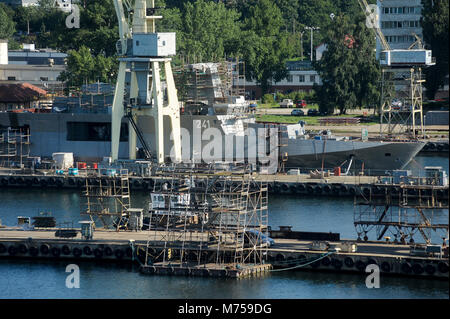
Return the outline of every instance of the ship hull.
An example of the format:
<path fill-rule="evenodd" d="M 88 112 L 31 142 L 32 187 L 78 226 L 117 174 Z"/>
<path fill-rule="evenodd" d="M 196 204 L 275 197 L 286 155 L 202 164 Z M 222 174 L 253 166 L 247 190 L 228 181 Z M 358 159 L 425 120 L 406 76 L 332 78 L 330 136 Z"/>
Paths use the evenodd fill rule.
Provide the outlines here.
<path fill-rule="evenodd" d="M 340 166 L 354 156 L 353 167 L 361 168 L 364 164 L 364 169 L 383 170 L 401 169 L 405 167 L 423 147 L 425 143 L 417 142 L 368 142 L 356 141 L 314 140 L 288 139 L 287 146 L 280 148 L 281 153 L 288 153 L 287 167 L 316 168 L 329 168 Z M 110 139 L 106 135 L 104 141 L 80 140 L 71 140 L 70 136 L 74 133 L 69 131 L 70 123 L 110 123 L 112 117 L 107 114 L 72 114 L 68 113 L 32 114 L 0 113 L 0 126 L 7 127 L 14 127 L 25 126 L 29 127 L 31 136 L 30 156 L 51 157 L 54 152 L 73 152 L 76 161 L 98 161 L 110 155 L 111 149 Z M 188 132 L 192 132 L 197 124 L 201 129 L 201 134 L 207 128 L 213 127 L 218 128 L 223 135 L 236 133 L 243 130 L 244 124 L 228 119 L 229 124 L 224 124 L 224 119 L 217 116 L 201 115 L 196 116 L 181 115 L 181 126 Z M 151 149 L 154 149 L 154 123 L 152 118 L 143 116 L 138 120 L 138 124 Z M 170 154 L 172 143 L 169 128 L 165 126 L 165 153 Z M 128 158 L 128 144 L 125 140 L 120 142 L 119 153 L 119 158 Z M 223 155 L 219 157 L 210 159 L 210 161 L 221 161 L 225 159 Z M 259 124 L 249 124 L 249 127 L 257 128 L 264 126 Z M 191 136 L 190 143 L 190 149 L 196 143 Z M 209 141 L 201 141 L 201 150 Z M 245 153 L 247 153 L 247 141 L 244 142 Z M 126 125 L 128 121 L 124 119 L 122 124 Z M 233 156 L 237 160 L 241 159 Z"/>
<path fill-rule="evenodd" d="M 288 152 L 287 166 L 292 167 L 315 168 L 321 167 L 328 168 L 332 168 L 340 166 L 348 167 L 351 158 L 353 157 L 352 168 L 360 168 L 376 170 L 384 170 L 403 169 L 420 151 L 424 147 L 425 143 L 421 142 L 382 142 L 340 141 L 328 140 L 330 141 L 308 140 L 290 140 L 286 148 L 282 148 L 282 152 Z"/>

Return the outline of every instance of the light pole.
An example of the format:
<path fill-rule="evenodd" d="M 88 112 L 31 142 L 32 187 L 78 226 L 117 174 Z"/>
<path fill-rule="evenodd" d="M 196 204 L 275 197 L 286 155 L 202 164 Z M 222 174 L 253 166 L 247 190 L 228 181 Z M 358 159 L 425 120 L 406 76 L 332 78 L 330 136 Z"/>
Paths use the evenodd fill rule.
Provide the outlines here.
<path fill-rule="evenodd" d="M 310 30 L 311 32 L 311 50 L 310 57 L 312 63 L 313 60 L 313 31 L 317 30 L 321 30 L 320 29 L 319 27 L 305 27 L 306 30 Z"/>
<path fill-rule="evenodd" d="M 304 51 L 303 46 L 303 35 L 305 31 L 301 31 L 300 33 L 301 43 L 301 48 L 300 46 L 301 53 L 300 51 L 301 55 L 301 59 L 303 62 L 303 52 L 304 54 L 303 49 Z"/>

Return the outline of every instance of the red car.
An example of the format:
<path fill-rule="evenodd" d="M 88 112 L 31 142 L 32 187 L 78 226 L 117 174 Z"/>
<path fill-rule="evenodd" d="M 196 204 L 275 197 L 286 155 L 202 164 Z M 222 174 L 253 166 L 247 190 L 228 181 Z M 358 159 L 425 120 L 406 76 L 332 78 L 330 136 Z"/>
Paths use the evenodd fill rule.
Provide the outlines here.
<path fill-rule="evenodd" d="M 306 108 L 307 106 L 307 104 L 305 100 L 299 100 L 296 104 L 296 108 Z"/>

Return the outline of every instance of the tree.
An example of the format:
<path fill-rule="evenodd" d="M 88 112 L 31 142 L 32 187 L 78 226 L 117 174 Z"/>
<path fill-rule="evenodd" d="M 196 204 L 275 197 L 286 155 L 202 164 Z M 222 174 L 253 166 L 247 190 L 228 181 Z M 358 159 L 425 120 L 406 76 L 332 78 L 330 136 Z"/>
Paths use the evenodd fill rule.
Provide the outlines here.
<path fill-rule="evenodd" d="M 339 15 L 326 29 L 325 42 L 327 45 L 327 49 L 324 53 L 322 59 L 314 64 L 321 78 L 323 83 L 322 87 L 316 87 L 320 110 L 327 113 L 333 113 L 335 108 L 339 109 L 341 114 L 345 114 L 348 109 L 376 104 L 379 97 L 380 66 L 376 60 L 374 51 L 375 41 L 369 30 L 368 31 L 361 16 L 358 24 L 352 24 L 349 17 Z"/>
<path fill-rule="evenodd" d="M 11 38 L 15 31 L 15 24 L 11 17 L 8 13 L 7 8 L 5 8 L 3 4 L 0 4 L 0 39 L 7 39 Z"/>
<path fill-rule="evenodd" d="M 422 23 L 424 38 L 427 47 L 433 51 L 433 56 L 436 57 L 436 65 L 425 69 L 426 80 L 425 84 L 427 99 L 434 99 L 438 89 L 444 85 L 445 78 L 449 75 L 449 70 L 449 0 L 423 0 Z"/>
<path fill-rule="evenodd" d="M 242 37 L 241 49 L 246 65 L 246 78 L 255 80 L 261 87 L 263 94 L 268 92 L 272 81 L 279 81 L 287 76 L 287 72 L 285 63 L 287 59 L 293 55 L 292 48 L 289 42 L 289 33 L 280 31 L 284 23 L 280 9 L 271 0 L 259 0 L 255 6 L 249 8 L 249 15 L 244 21 L 244 29 Z"/>
<path fill-rule="evenodd" d="M 70 86 L 75 86 L 79 87 L 83 84 L 92 82 L 96 81 L 94 73 L 95 65 L 95 60 L 91 53 L 89 48 L 83 46 L 78 50 L 71 50 L 68 52 L 67 63 L 67 69 L 60 74 L 59 79 L 61 81 L 67 81 Z"/>
<path fill-rule="evenodd" d="M 230 55 L 235 55 L 237 48 L 237 42 L 239 41 L 240 29 L 238 21 L 240 15 L 235 9 L 227 9 L 223 3 L 208 2 L 204 0 L 199 0 L 194 3 L 187 2 L 184 7 L 182 18 L 181 29 L 177 36 L 180 40 L 180 50 L 189 60 L 202 61 L 216 61 Z"/>

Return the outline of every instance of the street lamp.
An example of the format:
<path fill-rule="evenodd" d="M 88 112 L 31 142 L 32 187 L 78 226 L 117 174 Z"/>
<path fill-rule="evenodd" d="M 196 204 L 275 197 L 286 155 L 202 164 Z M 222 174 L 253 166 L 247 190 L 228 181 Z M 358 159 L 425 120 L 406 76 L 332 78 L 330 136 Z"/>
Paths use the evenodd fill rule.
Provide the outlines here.
<path fill-rule="evenodd" d="M 300 33 L 301 43 L 301 48 L 300 46 L 301 54 L 301 59 L 303 62 L 303 52 L 304 54 L 303 49 L 303 35 L 305 31 L 301 31 Z"/>
<path fill-rule="evenodd" d="M 318 30 L 320 30 L 320 27 L 305 27 L 306 30 L 310 30 L 311 32 L 311 55 L 310 57 L 312 63 L 313 60 L 313 31 Z"/>

